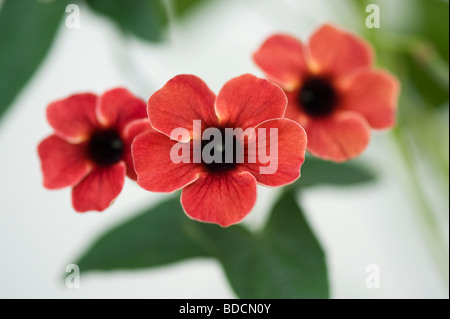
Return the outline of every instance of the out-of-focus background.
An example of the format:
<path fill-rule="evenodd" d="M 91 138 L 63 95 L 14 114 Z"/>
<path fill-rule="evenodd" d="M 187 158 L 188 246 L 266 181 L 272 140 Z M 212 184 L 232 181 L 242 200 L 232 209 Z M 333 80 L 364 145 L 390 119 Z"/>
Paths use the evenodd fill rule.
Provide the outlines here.
<path fill-rule="evenodd" d="M 77 8 L 60 5 L 62 12 L 55 18 L 45 7 L 60 1 L 0 0 L 0 126 L 0 298 L 234 298 L 220 265 L 212 259 L 195 259 L 149 270 L 81 274 L 81 286 L 77 289 L 68 289 L 62 279 L 66 269 L 102 232 L 137 213 L 139 209 L 168 196 L 146 192 L 128 180 L 115 204 L 103 213 L 76 214 L 70 205 L 70 190 L 50 191 L 43 188 L 37 149 L 38 142 L 53 132 L 45 119 L 45 109 L 49 102 L 77 92 L 100 93 L 115 86 L 124 86 L 145 100 L 175 74 L 190 73 L 199 76 L 216 92 L 231 78 L 246 73 L 264 76 L 252 61 L 251 55 L 267 37 L 276 32 L 288 33 L 305 40 L 322 23 L 330 22 L 359 34 L 371 42 L 377 53 L 377 65 L 397 74 L 402 84 L 398 127 L 390 132 L 375 132 L 368 150 L 356 161 L 369 167 L 378 176 L 374 182 L 351 187 L 314 187 L 302 193 L 301 198 L 308 220 L 326 252 L 332 298 L 448 298 L 448 215 L 449 203 L 448 30 L 448 1 L 398 0 L 351 1 L 261 0 L 203 0 L 181 10 L 170 0 L 155 6 L 148 19 L 154 19 L 155 26 L 148 28 L 144 9 L 139 16 L 125 5 L 121 18 L 114 18 L 104 1 L 72 1 Z M 253 229 L 261 226 L 277 190 L 259 187 L 257 204 L 244 223 Z M 366 5 L 377 4 L 380 10 L 380 28 L 369 29 L 366 25 Z M 367 265 L 378 265 L 380 277 L 380 288 L 366 287 Z M 44 38 L 52 23 L 58 26 L 54 40 Z M 44 57 L 36 72 L 31 72 L 40 59 L 39 54 Z M 42 25 L 36 30 L 30 30 L 29 24 Z M 31 41 L 26 41 L 29 32 L 34 32 Z M 79 22 L 73 15 L 79 8 Z"/>

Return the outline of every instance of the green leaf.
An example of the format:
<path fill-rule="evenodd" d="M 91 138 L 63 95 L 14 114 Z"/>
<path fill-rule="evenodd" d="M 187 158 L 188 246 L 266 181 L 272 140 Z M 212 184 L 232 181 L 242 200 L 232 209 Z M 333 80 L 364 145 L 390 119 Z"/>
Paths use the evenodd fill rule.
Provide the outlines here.
<path fill-rule="evenodd" d="M 423 36 L 433 44 L 440 54 L 448 63 L 449 61 L 449 2 L 442 0 L 419 0 L 419 7 L 420 17 L 416 17 L 420 19 L 416 24 Z"/>
<path fill-rule="evenodd" d="M 433 71 L 432 64 L 433 62 L 428 58 L 421 56 L 417 51 L 416 56 L 406 54 L 402 56 L 403 63 L 405 63 L 408 79 L 414 86 L 425 100 L 426 104 L 429 108 L 437 108 L 442 106 L 449 99 L 448 84 L 438 78 Z M 448 73 L 448 66 L 447 71 Z"/>
<path fill-rule="evenodd" d="M 408 54 L 404 54 L 398 57 L 405 65 L 407 72 L 407 77 L 414 85 L 425 101 L 425 105 L 431 108 L 438 108 L 445 104 L 449 99 L 448 76 L 449 48 L 449 5 L 448 1 L 438 0 L 416 0 L 411 2 L 411 5 L 416 6 L 417 15 L 414 20 L 415 22 L 410 31 L 412 36 L 419 38 L 419 41 L 413 46 Z"/>
<path fill-rule="evenodd" d="M 5 0 L 0 10 L 0 113 L 1 117 L 36 70 L 48 51 L 51 45 L 64 13 L 67 1 Z"/>
<path fill-rule="evenodd" d="M 130 33 L 144 40 L 151 41 L 158 41 L 163 40 L 166 29 L 169 22 L 168 14 L 163 0 L 86 0 L 90 7 L 95 11 L 110 18 L 126 33 Z M 175 19 L 184 15 L 194 7 L 200 3 L 205 2 L 205 0 L 168 0 L 172 3 Z"/>
<path fill-rule="evenodd" d="M 273 209 L 271 218 L 263 231 L 253 234 L 240 225 L 224 228 L 214 225 L 196 222 L 187 218 L 182 209 L 178 198 L 170 199 L 106 233 L 81 257 L 77 264 L 83 272 L 97 270 L 137 269 L 159 266 L 195 257 L 214 257 L 221 263 L 232 286 L 237 295 L 242 298 L 328 298 L 328 286 L 324 254 L 303 216 L 292 194 L 288 193 L 281 197 Z"/>
<path fill-rule="evenodd" d="M 329 298 L 329 291 L 326 266 L 324 253 L 319 243 L 305 218 L 304 213 L 298 205 L 296 201 L 293 193 L 284 193 L 276 204 L 273 209 L 267 226 L 262 235 L 264 246 L 269 247 L 275 256 L 279 256 L 275 260 L 283 260 L 284 266 L 279 269 L 290 270 L 291 274 L 287 276 L 285 274 L 283 286 L 286 290 L 286 295 L 291 297 L 295 295 L 300 298 Z"/>
<path fill-rule="evenodd" d="M 194 7 L 204 2 L 207 2 L 204 0 L 171 0 L 172 4 L 173 3 L 175 15 L 178 17 L 182 16 L 188 12 Z"/>
<path fill-rule="evenodd" d="M 90 0 L 86 0 L 92 9 L 112 19 L 125 32 L 133 33 L 135 35 L 145 40 L 153 41 L 157 41 L 162 39 L 164 29 L 168 22 L 168 18 L 163 3 L 159 0 Z"/>
<path fill-rule="evenodd" d="M 449 5 L 448 1 L 438 0 L 416 0 L 411 2 L 410 6 L 415 6 L 417 14 L 414 19 L 414 23 L 411 26 L 410 35 L 417 39 L 416 43 L 412 46 L 406 54 L 401 54 L 398 58 L 401 62 L 405 64 L 408 80 L 412 82 L 417 90 L 425 101 L 425 105 L 430 108 L 438 108 L 445 104 L 448 100 L 449 91 L 448 86 L 449 39 Z"/>
<path fill-rule="evenodd" d="M 264 230 L 254 235 L 240 226 L 234 226 L 224 229 L 214 225 L 198 224 L 205 236 L 204 240 L 209 240 L 215 247 L 214 253 L 220 261 L 235 292 L 242 298 L 328 298 L 329 292 L 326 267 L 324 254 L 317 240 L 308 225 L 301 210 L 295 200 L 293 193 L 287 192 L 280 198 L 272 209 L 271 216 Z"/>
<path fill-rule="evenodd" d="M 312 157 L 307 157 L 304 164 L 302 165 L 301 176 L 296 182 L 288 186 L 290 188 L 294 188 L 307 187 L 319 185 L 349 185 L 369 182 L 375 180 L 375 175 L 365 168 L 352 162 L 336 163 L 322 160 Z"/>
<path fill-rule="evenodd" d="M 82 271 L 101 270 L 132 269 L 151 267 L 159 266 L 193 257 L 207 256 L 203 246 L 198 244 L 189 233 L 187 226 L 193 222 L 188 219 L 183 212 L 178 198 L 173 198 L 145 211 L 138 216 L 112 229 L 98 239 L 92 247 L 81 257 L 77 263 Z"/>

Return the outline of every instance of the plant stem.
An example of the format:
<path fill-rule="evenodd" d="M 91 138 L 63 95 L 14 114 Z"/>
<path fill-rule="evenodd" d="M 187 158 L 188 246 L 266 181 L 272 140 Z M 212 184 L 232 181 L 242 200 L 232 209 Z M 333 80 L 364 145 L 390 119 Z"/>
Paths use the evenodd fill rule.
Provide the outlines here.
<path fill-rule="evenodd" d="M 414 198 L 418 205 L 418 209 L 415 209 L 420 223 L 425 231 L 425 236 L 433 258 L 435 261 L 440 274 L 448 287 L 449 283 L 448 271 L 449 267 L 449 261 L 448 248 L 438 222 L 434 213 L 422 189 L 420 181 L 416 171 L 416 167 L 413 159 L 414 155 L 408 144 L 404 128 L 397 126 L 394 130 L 392 135 L 395 142 L 398 147 L 399 153 L 402 161 L 405 165 L 405 170 L 410 179 L 411 190 L 413 193 Z"/>

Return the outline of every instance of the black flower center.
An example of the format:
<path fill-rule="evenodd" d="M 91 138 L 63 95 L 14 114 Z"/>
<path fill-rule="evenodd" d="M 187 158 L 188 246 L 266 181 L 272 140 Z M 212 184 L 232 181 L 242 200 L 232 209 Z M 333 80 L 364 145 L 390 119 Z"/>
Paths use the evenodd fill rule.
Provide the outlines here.
<path fill-rule="evenodd" d="M 337 95 L 335 90 L 329 80 L 324 78 L 312 77 L 306 80 L 299 92 L 298 101 L 302 107 L 305 113 L 313 117 L 319 117 L 326 116 L 333 112 L 337 101 Z"/>
<path fill-rule="evenodd" d="M 239 161 L 239 157 L 242 155 L 241 144 L 236 138 L 230 130 L 226 130 L 223 128 L 218 128 L 216 131 L 217 135 L 212 135 L 208 138 L 205 134 L 206 129 L 203 133 L 204 138 L 201 143 L 202 159 L 203 165 L 211 172 L 219 172 L 234 169 Z M 220 131 L 220 137 L 218 134 Z"/>
<path fill-rule="evenodd" d="M 121 160 L 123 154 L 124 148 L 123 142 L 119 134 L 114 130 L 106 129 L 108 130 L 100 130 L 94 133 L 88 143 L 88 154 L 91 160 L 97 164 L 101 166 L 108 166 L 116 163 Z"/>

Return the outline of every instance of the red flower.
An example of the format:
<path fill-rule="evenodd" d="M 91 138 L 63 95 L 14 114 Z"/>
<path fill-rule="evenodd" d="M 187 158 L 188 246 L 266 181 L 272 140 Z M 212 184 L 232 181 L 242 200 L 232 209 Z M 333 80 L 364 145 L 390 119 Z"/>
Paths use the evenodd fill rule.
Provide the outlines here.
<path fill-rule="evenodd" d="M 291 36 L 279 34 L 269 37 L 253 56 L 256 63 L 266 74 L 269 79 L 283 88 L 288 97 L 288 107 L 285 116 L 300 123 L 305 129 L 308 135 L 308 151 L 315 156 L 334 161 L 344 161 L 358 156 L 367 147 L 370 136 L 370 128 L 379 129 L 388 128 L 394 126 L 399 88 L 396 78 L 384 71 L 372 69 L 372 52 L 368 44 L 356 36 L 326 24 L 315 32 L 306 46 Z"/>
<path fill-rule="evenodd" d="M 43 185 L 49 189 L 57 189 L 72 186 L 72 202 L 75 210 L 81 212 L 92 210 L 102 211 L 107 208 L 120 192 L 124 183 L 125 173 L 131 178 L 136 179 L 131 156 L 131 144 L 135 136 L 150 127 L 146 114 L 146 106 L 144 102 L 133 95 L 125 89 L 117 88 L 106 92 L 99 97 L 91 93 L 73 95 L 67 98 L 53 102 L 47 107 L 47 118 L 55 133 L 42 141 L 38 147 L 43 175 Z"/>
<path fill-rule="evenodd" d="M 295 122 L 283 118 L 287 103 L 286 96 L 280 88 L 267 81 L 248 74 L 233 79 L 226 83 L 217 97 L 202 80 L 192 75 L 180 75 L 173 78 L 161 89 L 153 94 L 148 101 L 148 113 L 151 124 L 156 131 L 146 132 L 137 137 L 132 146 L 132 152 L 139 185 L 147 190 L 157 192 L 170 192 L 182 188 L 181 203 L 186 213 L 193 219 L 228 226 L 242 220 L 253 207 L 256 199 L 256 183 L 271 186 L 278 186 L 293 182 L 299 177 L 306 147 L 306 135 L 302 127 Z M 235 156 L 230 163 L 223 160 L 229 144 L 225 145 L 222 138 L 222 150 L 215 150 L 222 158 L 222 163 L 214 162 L 208 164 L 203 157 L 196 164 L 192 154 L 195 150 L 196 144 L 204 153 L 206 146 L 204 133 L 207 128 L 216 128 L 227 136 L 227 128 L 255 129 L 255 133 L 248 138 L 238 137 L 233 140 L 233 154 L 237 153 L 240 146 L 245 150 L 244 162 L 240 162 Z M 277 128 L 278 156 L 270 153 L 270 161 L 264 163 L 259 159 L 254 163 L 249 163 L 251 145 L 258 145 L 257 152 L 263 152 L 263 146 L 256 141 L 258 137 L 265 133 L 267 138 L 273 133 L 269 128 Z M 180 143 L 192 151 L 179 162 L 175 164 L 170 155 L 172 148 Z M 277 170 L 272 174 L 263 174 L 260 169 L 276 162 Z M 171 131 L 178 128 L 185 128 L 187 135 L 169 138 Z M 201 127 L 195 128 L 193 120 L 201 120 Z M 265 151 L 270 148 L 267 142 Z"/>

